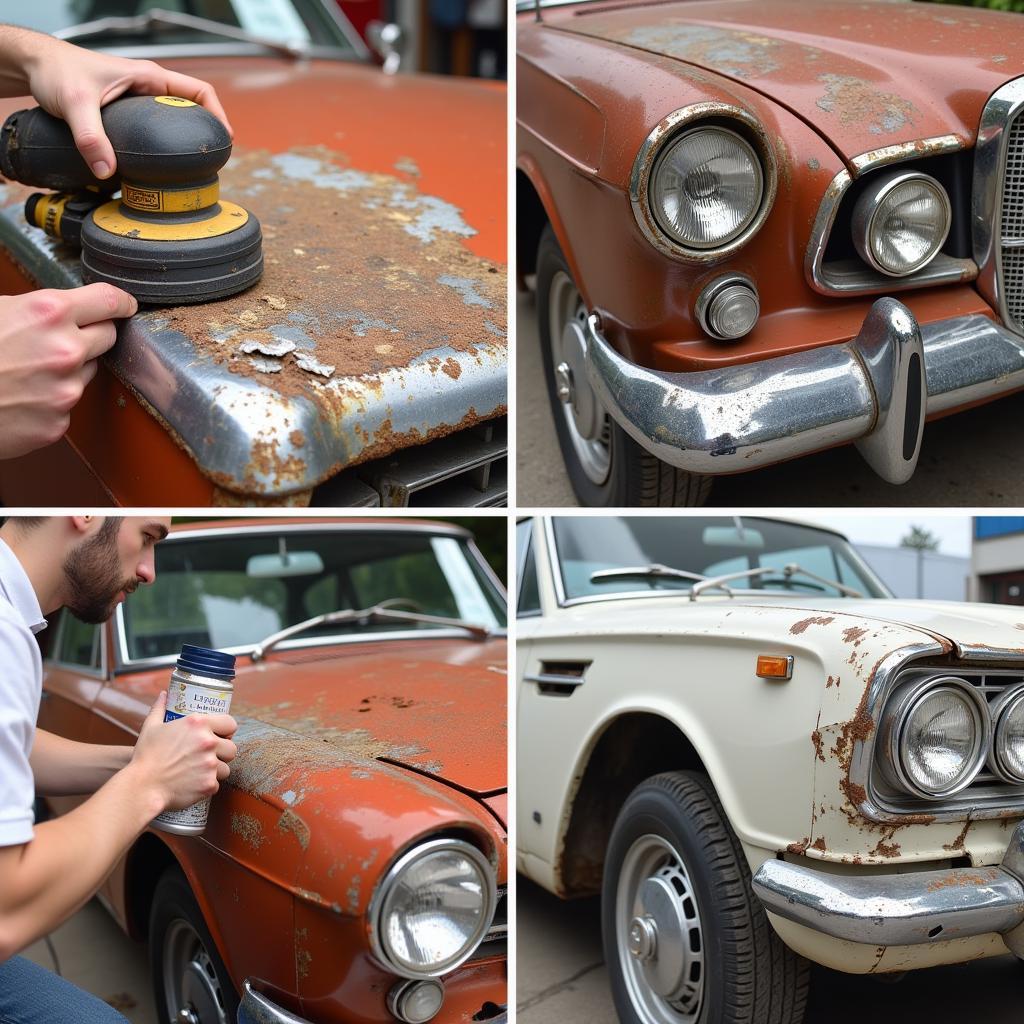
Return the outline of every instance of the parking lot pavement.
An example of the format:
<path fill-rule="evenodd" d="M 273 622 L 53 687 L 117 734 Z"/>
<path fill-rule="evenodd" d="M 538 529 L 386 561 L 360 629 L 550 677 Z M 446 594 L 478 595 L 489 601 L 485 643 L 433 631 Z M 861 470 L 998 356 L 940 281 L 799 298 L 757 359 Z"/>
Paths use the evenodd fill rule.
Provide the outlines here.
<path fill-rule="evenodd" d="M 599 901 L 595 898 L 564 903 L 520 876 L 517 891 L 517 1003 L 519 1024 L 617 1024 L 601 947 Z M 928 1024 L 956 1020 L 994 1024 L 1020 1024 L 1020 999 L 1024 976 L 1024 967 L 1010 955 L 964 965 L 913 972 L 893 984 L 874 978 L 853 976 L 818 968 L 813 968 L 810 1000 L 804 1024 L 863 1024 L 867 1021 L 898 1021 L 902 1024 Z"/>
<path fill-rule="evenodd" d="M 134 942 L 125 935 L 102 905 L 95 899 L 89 902 L 51 935 L 63 977 L 86 991 L 99 997 L 119 1011 L 133 1024 L 157 1024 L 150 982 L 146 945 Z M 45 942 L 40 940 L 24 951 L 22 955 L 50 971 L 55 970 L 54 960 Z"/>
<path fill-rule="evenodd" d="M 1024 451 L 1018 426 L 1024 416 L 1024 392 L 930 424 L 925 429 L 920 461 L 912 481 L 900 487 L 882 482 L 851 445 L 749 473 L 716 479 L 708 505 L 720 507 L 778 506 L 835 507 L 841 506 L 920 507 L 1024 505 Z M 562 462 L 542 371 L 533 294 L 520 294 L 517 299 L 517 497 L 521 507 L 577 506 Z"/>

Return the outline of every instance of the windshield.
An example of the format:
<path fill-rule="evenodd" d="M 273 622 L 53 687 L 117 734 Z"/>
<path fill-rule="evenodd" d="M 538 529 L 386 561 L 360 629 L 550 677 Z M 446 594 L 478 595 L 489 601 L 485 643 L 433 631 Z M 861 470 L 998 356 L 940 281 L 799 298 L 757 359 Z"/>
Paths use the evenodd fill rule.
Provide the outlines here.
<path fill-rule="evenodd" d="M 331 611 L 366 608 L 384 601 L 400 599 L 404 609 L 464 620 L 492 628 L 505 627 L 505 601 L 463 537 L 400 529 L 272 530 L 244 528 L 230 534 L 167 540 L 156 547 L 156 581 L 132 593 L 120 609 L 125 649 L 130 660 L 178 655 L 184 643 L 221 649 L 250 648 L 285 627 Z M 392 621 L 375 621 L 367 625 L 344 623 L 310 629 L 281 643 L 282 648 L 297 642 L 326 642 L 329 637 L 359 637 L 400 632 L 438 630 L 438 626 Z"/>
<path fill-rule="evenodd" d="M 810 527 L 761 519 L 730 517 L 688 517 L 610 518 L 600 517 L 554 518 L 553 527 L 564 589 L 567 599 L 622 593 L 689 591 L 696 581 L 657 572 L 642 576 L 643 568 L 658 564 L 709 578 L 764 567 L 779 569 L 779 576 L 767 575 L 731 583 L 731 590 L 781 592 L 832 597 L 844 596 L 839 588 L 828 584 L 830 579 L 861 592 L 865 597 L 888 597 L 887 591 L 846 540 L 837 535 Z M 642 570 L 635 576 L 591 580 L 592 573 L 621 568 Z M 792 563 L 825 579 L 821 581 L 794 574 L 785 577 L 782 570 Z M 707 590 L 709 596 L 723 591 Z"/>
<path fill-rule="evenodd" d="M 33 0 L 4 4 L 3 21 L 51 34 L 108 18 L 135 18 L 156 9 L 210 20 L 263 38 L 301 47 L 324 47 L 355 52 L 341 27 L 343 16 L 326 7 L 322 0 Z M 267 52 L 257 45 L 240 43 L 197 27 L 155 23 L 141 30 L 109 29 L 74 40 L 77 44 L 97 49 L 116 49 L 120 52 L 156 47 L 160 48 L 216 44 L 219 49 L 249 48 L 254 52 Z"/>

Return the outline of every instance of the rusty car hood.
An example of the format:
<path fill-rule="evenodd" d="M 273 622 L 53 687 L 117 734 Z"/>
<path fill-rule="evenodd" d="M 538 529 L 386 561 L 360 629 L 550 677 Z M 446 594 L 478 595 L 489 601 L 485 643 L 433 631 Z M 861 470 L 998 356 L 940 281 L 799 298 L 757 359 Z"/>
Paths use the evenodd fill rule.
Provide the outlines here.
<path fill-rule="evenodd" d="M 505 93 L 501 85 L 425 76 L 387 76 L 359 63 L 239 58 L 169 61 L 173 67 L 214 84 L 236 132 L 232 158 L 221 174 L 221 194 L 253 211 L 264 229 L 265 277 L 251 289 L 231 298 L 197 306 L 145 308 L 122 327 L 107 364 L 167 426 L 209 480 L 228 492 L 277 498 L 305 491 L 348 466 L 461 429 L 505 411 L 506 340 Z M 0 184 L 0 242 L 30 279 L 40 286 L 67 287 L 82 283 L 77 254 L 26 225 L 20 209 L 30 188 Z M 0 117 L 27 104 L 21 99 L 0 103 Z"/>
<path fill-rule="evenodd" d="M 394 640 L 353 645 L 296 649 L 272 653 L 266 662 L 239 665 L 231 712 L 326 743 L 349 756 L 396 764 L 478 797 L 499 796 L 506 788 L 506 688 L 505 641 L 435 640 Z"/>
<path fill-rule="evenodd" d="M 673 0 L 654 3 L 614 2 L 570 5 L 543 12 L 546 25 L 651 52 L 738 81 L 788 108 L 818 131 L 846 160 L 886 146 L 953 134 L 968 144 L 974 139 L 983 104 L 1000 85 L 1024 72 L 1024 38 L 1017 15 L 968 8 L 914 3 L 860 2 L 809 3 L 799 0 L 752 3 L 747 0 Z"/>
<path fill-rule="evenodd" d="M 694 602 L 685 597 L 631 598 L 578 605 L 568 617 L 588 632 L 630 635 L 645 631 L 660 636 L 677 632 L 681 636 L 711 628 L 714 632 L 727 634 L 732 629 L 744 631 L 762 611 L 780 632 L 779 637 L 812 644 L 822 626 L 839 635 L 850 629 L 858 633 L 857 640 L 889 625 L 914 629 L 925 639 L 935 639 L 964 658 L 984 657 L 987 652 L 1004 653 L 1015 659 L 1024 654 L 1024 608 L 992 604 L 882 598 L 876 599 L 827 598 L 784 593 L 760 595 L 739 592 L 732 598 L 702 594 Z"/>

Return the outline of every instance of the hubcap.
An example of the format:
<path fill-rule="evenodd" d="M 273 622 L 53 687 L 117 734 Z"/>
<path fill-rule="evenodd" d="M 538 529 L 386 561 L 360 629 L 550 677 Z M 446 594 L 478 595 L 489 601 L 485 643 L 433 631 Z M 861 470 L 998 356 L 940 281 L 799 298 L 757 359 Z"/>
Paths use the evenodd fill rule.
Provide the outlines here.
<path fill-rule="evenodd" d="M 589 384 L 586 373 L 586 308 L 571 278 L 559 270 L 553 276 L 549 291 L 549 336 L 551 344 L 555 391 L 561 403 L 566 427 L 575 455 L 586 476 L 595 484 L 602 484 L 607 480 L 611 466 L 611 422 Z"/>
<path fill-rule="evenodd" d="M 699 911 L 694 890 L 682 858 L 665 838 L 651 834 L 637 839 L 624 858 L 616 894 L 616 941 L 621 971 L 636 1014 L 644 1024 L 681 1024 L 698 1020 L 702 1006 L 705 985 L 704 948 Z"/>
<path fill-rule="evenodd" d="M 167 1018 L 175 1024 L 229 1024 L 223 995 L 214 965 L 198 934 L 188 922 L 178 918 L 171 924 L 165 936 L 162 957 L 164 988 L 167 1005 Z"/>

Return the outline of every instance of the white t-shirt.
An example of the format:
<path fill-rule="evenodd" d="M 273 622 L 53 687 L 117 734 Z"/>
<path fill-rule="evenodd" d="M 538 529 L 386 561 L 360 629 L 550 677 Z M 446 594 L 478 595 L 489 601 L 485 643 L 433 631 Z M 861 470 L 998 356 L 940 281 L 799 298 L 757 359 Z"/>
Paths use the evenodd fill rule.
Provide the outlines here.
<path fill-rule="evenodd" d="M 0 846 L 20 845 L 32 840 L 34 781 L 29 761 L 40 703 L 42 683 L 42 660 L 34 635 L 46 626 L 32 585 L 11 549 L 0 539 Z"/>

